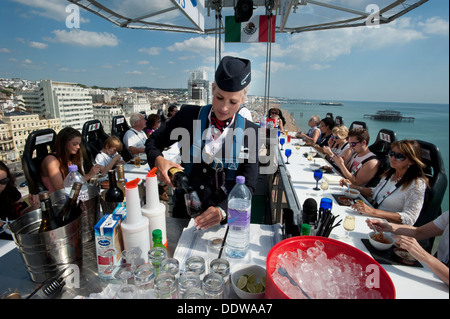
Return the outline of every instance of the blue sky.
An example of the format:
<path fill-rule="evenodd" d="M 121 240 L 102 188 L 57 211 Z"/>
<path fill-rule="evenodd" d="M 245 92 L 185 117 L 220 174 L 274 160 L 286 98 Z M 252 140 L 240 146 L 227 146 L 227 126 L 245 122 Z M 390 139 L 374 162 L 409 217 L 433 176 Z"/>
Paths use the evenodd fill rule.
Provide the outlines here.
<path fill-rule="evenodd" d="M 449 103 L 449 0 L 431 0 L 388 25 L 370 29 L 365 27 L 294 34 L 276 34 L 276 42 L 272 47 L 272 66 L 270 95 L 289 98 L 328 100 L 346 100 L 433 103 Z M 214 62 L 214 36 L 125 29 L 81 9 L 80 29 L 67 29 L 65 22 L 67 15 L 65 9 L 69 2 L 62 0 L 2 0 L 0 15 L 0 77 L 10 78 L 17 77 L 31 80 L 48 79 L 111 87 L 144 86 L 162 88 L 186 88 L 190 71 L 199 69 L 208 71 L 209 80 L 213 80 Z M 249 94 L 264 96 L 265 44 L 236 44 L 224 43 L 223 55 L 236 55 L 252 60 L 252 83 Z"/>

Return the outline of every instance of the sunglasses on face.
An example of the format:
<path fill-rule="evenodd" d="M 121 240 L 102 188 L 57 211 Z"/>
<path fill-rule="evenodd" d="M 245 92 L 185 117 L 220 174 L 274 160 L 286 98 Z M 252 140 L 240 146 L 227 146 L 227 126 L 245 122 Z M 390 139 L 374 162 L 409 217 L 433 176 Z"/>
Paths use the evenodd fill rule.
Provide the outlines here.
<path fill-rule="evenodd" d="M 8 178 L 3 178 L 5 179 L 1 179 L 0 182 L 1 185 L 5 185 L 11 180 Z"/>
<path fill-rule="evenodd" d="M 360 142 L 351 142 L 349 143 L 351 147 L 354 147 L 358 144 L 362 142 Z"/>
<path fill-rule="evenodd" d="M 395 151 L 389 151 L 389 157 L 390 157 L 394 156 L 397 161 L 402 161 L 406 160 L 406 156 L 404 154 L 393 152 Z"/>
<path fill-rule="evenodd" d="M 336 139 L 340 139 L 339 138 L 338 136 L 331 135 L 330 138 Z"/>

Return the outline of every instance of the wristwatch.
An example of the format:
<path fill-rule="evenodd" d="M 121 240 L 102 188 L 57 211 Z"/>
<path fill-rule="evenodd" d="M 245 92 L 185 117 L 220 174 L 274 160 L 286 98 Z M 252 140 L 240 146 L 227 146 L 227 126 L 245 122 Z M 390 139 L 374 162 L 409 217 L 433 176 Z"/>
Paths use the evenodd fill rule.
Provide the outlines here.
<path fill-rule="evenodd" d="M 219 211 L 220 211 L 221 215 L 222 216 L 221 221 L 224 221 L 226 219 L 227 215 L 225 211 L 220 207 L 218 207 Z"/>

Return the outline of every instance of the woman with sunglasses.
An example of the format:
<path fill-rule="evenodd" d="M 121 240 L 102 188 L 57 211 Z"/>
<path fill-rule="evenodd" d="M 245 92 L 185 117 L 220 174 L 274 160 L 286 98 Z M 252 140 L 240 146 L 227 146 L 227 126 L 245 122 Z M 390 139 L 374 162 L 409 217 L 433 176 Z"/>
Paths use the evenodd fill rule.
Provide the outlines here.
<path fill-rule="evenodd" d="M 426 189 L 428 182 L 423 170 L 425 165 L 421 160 L 422 156 L 420 146 L 418 142 L 414 140 L 402 140 L 393 142 L 389 153 L 390 169 L 382 175 L 382 178 L 376 187 L 373 188 L 350 185 L 350 187 L 357 189 L 365 196 L 372 198 L 372 207 L 360 202 L 353 204 L 352 208 L 363 214 L 388 220 L 390 222 L 413 225 L 416 221 L 422 208 Z"/>
<path fill-rule="evenodd" d="M 0 219 L 4 221 L 8 218 L 9 220 L 13 220 L 21 216 L 24 211 L 24 209 L 28 207 L 28 205 L 23 199 L 21 194 L 15 185 L 15 178 L 11 173 L 7 165 L 0 161 Z M 0 222 L 0 229 L 2 225 L 2 222 Z"/>
<path fill-rule="evenodd" d="M 81 133 L 77 130 L 71 127 L 66 127 L 59 132 L 55 140 L 54 147 L 54 153 L 46 156 L 42 162 L 41 167 L 41 174 L 42 182 L 49 192 L 53 192 L 64 188 L 64 180 L 68 173 L 68 167 L 71 165 L 77 165 L 79 172 L 83 175 L 86 181 L 100 172 L 101 166 L 97 164 L 94 165 L 89 172 L 85 176 L 82 165 L 81 140 Z"/>
<path fill-rule="evenodd" d="M 275 122 L 275 123 L 274 127 L 279 129 L 279 131 L 283 132 L 284 130 L 283 122 L 281 118 L 279 109 L 275 108 L 271 108 L 268 113 L 269 113 L 269 118 L 274 120 Z"/>
<path fill-rule="evenodd" d="M 348 136 L 348 128 L 344 125 L 337 125 L 332 130 L 332 134 L 329 141 L 329 145 L 323 147 L 323 151 L 328 157 L 332 161 L 335 156 L 339 156 L 343 158 L 345 164 L 350 157 L 352 153 L 349 143 L 347 140 Z"/>

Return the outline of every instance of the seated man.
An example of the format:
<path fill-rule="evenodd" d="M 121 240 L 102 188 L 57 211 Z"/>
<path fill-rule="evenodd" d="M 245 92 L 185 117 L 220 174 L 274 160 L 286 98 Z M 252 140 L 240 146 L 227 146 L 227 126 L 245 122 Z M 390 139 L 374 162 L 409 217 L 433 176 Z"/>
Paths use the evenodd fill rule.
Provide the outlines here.
<path fill-rule="evenodd" d="M 125 134 L 123 138 L 123 142 L 125 146 L 133 156 L 142 152 L 141 159 L 145 152 L 145 142 L 147 141 L 147 137 L 143 129 L 146 127 L 146 121 L 143 114 L 139 113 L 134 113 L 130 118 L 130 123 L 131 127 Z"/>
<path fill-rule="evenodd" d="M 339 167 L 344 178 L 349 180 L 351 184 L 359 186 L 364 186 L 374 177 L 378 170 L 379 162 L 375 154 L 370 151 L 368 146 L 370 137 L 368 131 L 362 128 L 355 128 L 350 130 L 348 136 L 348 141 L 353 153 L 350 157 L 349 163 L 346 165 L 343 159 L 340 156 L 334 157 L 335 164 Z"/>

